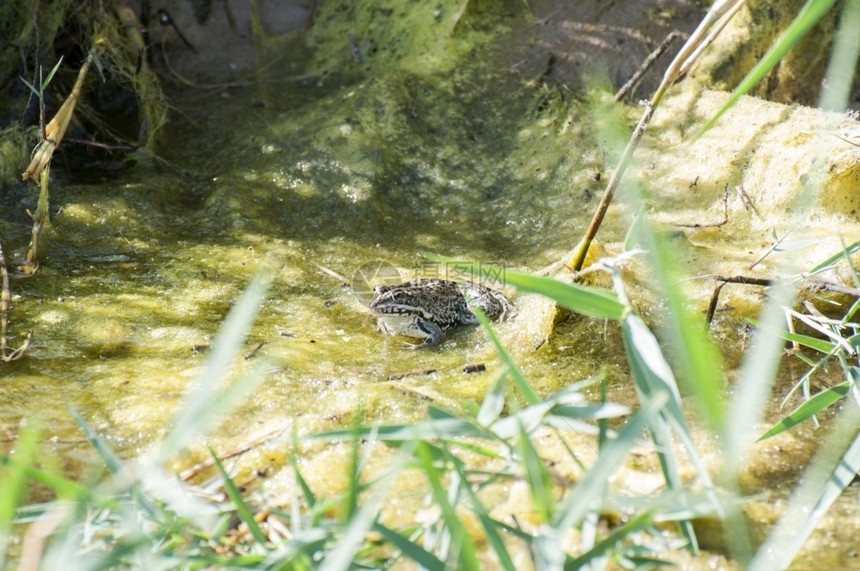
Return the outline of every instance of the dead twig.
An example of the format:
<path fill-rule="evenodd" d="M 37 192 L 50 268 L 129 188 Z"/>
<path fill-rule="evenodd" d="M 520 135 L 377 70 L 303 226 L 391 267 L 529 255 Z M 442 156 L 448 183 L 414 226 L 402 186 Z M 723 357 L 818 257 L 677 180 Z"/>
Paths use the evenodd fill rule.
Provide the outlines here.
<path fill-rule="evenodd" d="M 728 207 L 728 186 L 726 183 L 724 191 L 724 216 L 722 221 L 710 223 L 692 223 L 688 224 L 682 223 L 674 224 L 674 226 L 697 229 L 701 228 L 720 227 L 726 224 L 729 220 Z"/>
<path fill-rule="evenodd" d="M 0 280 L 2 280 L 2 293 L 0 293 L 0 359 L 3 362 L 10 362 L 21 358 L 25 353 L 30 344 L 34 333 L 34 329 L 29 331 L 22 345 L 10 352 L 9 350 L 7 334 L 8 330 L 8 315 L 11 308 L 11 300 L 8 273 L 4 255 L 2 249 L 2 245 L 0 245 Z"/>
<path fill-rule="evenodd" d="M 757 216 L 761 219 L 762 218 L 760 214 L 749 196 L 741 185 L 735 186 L 735 190 L 738 194 L 740 198 L 742 203 L 748 210 L 753 212 Z"/>
<path fill-rule="evenodd" d="M 245 360 L 248 360 L 254 357 L 257 353 L 264 345 L 269 341 L 263 340 L 258 342 L 256 346 L 248 353 L 244 357 Z"/>
<path fill-rule="evenodd" d="M 238 447 L 218 455 L 217 456 L 218 460 L 223 462 L 228 459 L 240 456 L 252 450 L 261 445 L 267 444 L 283 433 L 283 428 L 266 433 L 243 444 Z M 204 460 L 180 472 L 179 476 L 182 481 L 187 482 L 215 464 L 215 459 L 210 456 Z"/>
<path fill-rule="evenodd" d="M 618 102 L 624 98 L 638 83 L 644 75 L 653 65 L 656 61 L 669 47 L 675 39 L 683 35 L 677 31 L 671 31 L 657 48 L 652 51 L 646 58 L 637 70 L 631 77 L 619 90 L 614 97 L 614 101 Z"/>
<path fill-rule="evenodd" d="M 75 108 L 81 93 L 84 80 L 90 67 L 95 59 L 95 47 L 87 57 L 80 69 L 75 83 L 71 92 L 55 115 L 45 127 L 43 141 L 37 146 L 30 164 L 22 175 L 23 180 L 35 179 L 41 175 L 42 170 L 46 168 L 50 162 L 54 152 L 62 140 L 74 113 Z"/>
<path fill-rule="evenodd" d="M 761 278 L 746 276 L 733 276 L 711 275 L 702 277 L 709 277 L 719 282 L 715 288 L 709 303 L 706 321 L 708 325 L 712 322 L 717 306 L 720 293 L 724 286 L 728 284 L 735 284 L 750 285 L 762 287 L 770 287 L 778 280 L 766 278 Z M 860 288 L 848 286 L 841 284 L 815 279 L 808 279 L 803 282 L 808 289 L 819 291 L 826 291 L 848 295 L 860 299 Z"/>
<path fill-rule="evenodd" d="M 396 373 L 392 373 L 388 375 L 387 380 L 400 380 L 408 377 L 415 376 L 430 375 L 436 373 L 436 369 L 426 369 L 424 370 L 415 370 L 406 372 Z"/>
<path fill-rule="evenodd" d="M 701 52 L 716 36 L 746 0 L 720 0 L 714 3 L 698 27 L 684 45 L 667 69 L 660 85 L 649 102 L 645 103 L 645 110 L 631 137 L 605 190 L 602 199 L 582 240 L 575 248 L 570 258 L 573 271 L 581 270 L 591 245 L 610 205 L 615 192 L 632 160 L 632 156 L 650 121 L 655 109 L 662 100 L 668 88 L 686 72 Z"/>

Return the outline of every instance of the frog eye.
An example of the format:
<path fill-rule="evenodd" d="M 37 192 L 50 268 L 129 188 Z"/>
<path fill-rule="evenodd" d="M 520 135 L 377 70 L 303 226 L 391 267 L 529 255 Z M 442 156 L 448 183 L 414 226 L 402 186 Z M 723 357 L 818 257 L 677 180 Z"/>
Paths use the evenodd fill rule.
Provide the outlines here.
<path fill-rule="evenodd" d="M 400 291 L 396 291 L 392 296 L 395 302 L 400 303 L 402 303 L 405 299 L 404 293 Z"/>

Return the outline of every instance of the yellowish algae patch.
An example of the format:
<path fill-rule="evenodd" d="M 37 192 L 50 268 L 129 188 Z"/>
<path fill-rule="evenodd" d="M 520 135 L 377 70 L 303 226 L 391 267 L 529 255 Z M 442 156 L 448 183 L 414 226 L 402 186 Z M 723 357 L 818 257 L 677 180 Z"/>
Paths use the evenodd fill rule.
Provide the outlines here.
<path fill-rule="evenodd" d="M 53 253 L 27 288 L 38 306 L 20 298 L 15 317 L 38 314 L 39 336 L 29 361 L 15 364 L 2 388 L 5 424 L 19 418 L 22 410 L 39 409 L 59 419 L 49 431 L 89 451 L 56 396 L 67 397 L 124 457 L 140 456 L 163 436 L 183 395 L 198 373 L 215 331 L 249 279 L 263 268 L 273 271 L 273 283 L 241 357 L 223 376 L 237 379 L 264 362 L 265 380 L 208 436 L 200 435 L 172 466 L 181 469 L 209 458 L 208 445 L 219 452 L 250 448 L 229 464 L 238 481 L 252 488 L 259 480 L 273 502 L 289 503 L 297 487 L 289 463 L 292 454 L 316 494 L 331 497 L 343 489 L 351 450 L 347 444 L 301 441 L 294 450 L 291 437 L 344 428 L 354 421 L 408 423 L 425 418 L 428 405 L 454 409 L 479 400 L 503 369 L 480 328 L 461 328 L 436 351 L 407 351 L 403 339 L 382 336 L 353 294 L 320 265 L 349 279 L 367 260 L 388 259 L 406 275 L 426 263 L 420 252 L 431 251 L 474 260 L 503 261 L 518 269 L 536 270 L 557 259 L 578 240 L 604 183 L 594 179 L 610 170 L 578 103 L 564 104 L 554 87 L 526 88 L 520 78 L 493 68 L 493 60 L 465 62 L 460 56 L 506 27 L 488 28 L 476 1 L 416 5 L 395 18 L 376 7 L 323 3 L 309 41 L 315 46 L 319 86 L 283 89 L 277 106 L 256 108 L 256 93 L 237 93 L 205 104 L 203 132 L 176 126 L 174 161 L 193 166 L 193 173 L 149 172 L 123 186 L 123 198 L 105 193 L 104 186 L 67 188 Z M 736 273 L 769 246 L 771 226 L 789 229 L 780 213 L 805 184 L 822 186 L 828 192 L 810 206 L 825 242 L 792 256 L 800 265 L 814 263 L 839 248 L 834 226 L 854 231 L 856 158 L 826 131 L 819 113 L 746 99 L 696 144 L 684 143 L 725 94 L 675 92 L 657 114 L 630 177 L 642 181 L 654 219 L 675 232 L 679 259 L 696 273 Z M 635 405 L 617 327 L 577 316 L 556 325 L 556 308 L 524 295 L 515 300 L 521 315 L 496 327 L 531 382 L 543 396 L 607 368 L 611 399 Z M 393 488 L 384 521 L 398 527 L 427 521 L 419 503 L 426 482 L 406 473 Z M 498 500 L 492 516 L 537 532 L 539 526 L 522 484 L 490 485 L 481 493 Z M 652 451 L 643 449 L 612 482 L 618 489 L 651 492 L 658 486 Z M 554 434 L 540 434 L 538 442 L 558 473 L 573 482 L 582 475 Z M 648 317 L 663 310 L 648 295 L 644 257 L 627 269 L 635 302 Z M 723 186 L 743 186 L 762 216 L 751 214 L 730 194 L 730 220 L 722 227 L 678 227 L 721 220 Z M 598 238 L 617 253 L 631 214 L 620 199 Z M 758 310 L 759 294 L 735 289 L 725 294 L 738 320 Z M 356 35 L 367 77 L 348 78 L 333 73 L 352 64 L 345 37 Z M 596 458 L 594 438 L 567 431 L 561 434 L 588 465 Z M 743 483 L 752 490 L 778 484 L 767 465 L 758 462 Z M 804 462 L 816 443 L 814 433 L 799 431 L 789 464 Z M 367 478 L 384 469 L 394 452 L 374 443 Z M 684 285 L 702 308 L 714 284 L 702 279 Z M 832 163 L 813 160 L 823 139 L 833 143 Z M 737 331 L 728 318 L 717 323 L 724 340 Z M 463 450 L 463 460 L 492 467 L 485 458 Z M 486 364 L 486 373 L 466 374 L 463 367 Z M 757 271 L 766 276 L 774 267 L 769 259 Z M 790 145 L 785 162 L 777 166 L 782 146 Z"/>
<path fill-rule="evenodd" d="M 860 237 L 858 210 L 859 149 L 845 140 L 860 133 L 860 124 L 847 116 L 800 106 L 789 107 L 749 97 L 743 98 L 709 131 L 696 141 L 691 140 L 701 125 L 721 107 L 728 95 L 721 92 L 676 90 L 656 114 L 642 147 L 636 154 L 636 168 L 631 174 L 639 180 L 655 221 L 681 236 L 675 239 L 677 254 L 691 276 L 742 275 L 772 278 L 780 275 L 787 276 L 811 269 Z M 749 315 L 757 311 L 760 300 L 758 288 L 728 287 L 724 302 Z M 684 283 L 687 291 L 704 309 L 713 290 L 713 280 L 701 279 Z M 790 241 L 805 239 L 814 240 L 805 248 L 773 253 L 750 268 L 774 243 L 773 233 Z M 817 277 L 838 280 L 848 278 L 847 267 L 843 262 L 840 275 L 826 274 Z M 689 122 L 681 125 L 676 118 L 689 117 Z"/>
<path fill-rule="evenodd" d="M 700 84 L 729 91 L 735 88 L 749 71 L 757 64 L 801 10 L 804 4 L 803 0 L 785 0 L 779 3 L 761 2 L 745 3 L 715 40 L 709 49 L 704 51 L 689 74 Z M 838 26 L 840 10 L 830 10 L 825 12 L 817 22 L 752 90 L 751 94 L 776 102 L 815 105 L 831 53 L 831 40 Z"/>

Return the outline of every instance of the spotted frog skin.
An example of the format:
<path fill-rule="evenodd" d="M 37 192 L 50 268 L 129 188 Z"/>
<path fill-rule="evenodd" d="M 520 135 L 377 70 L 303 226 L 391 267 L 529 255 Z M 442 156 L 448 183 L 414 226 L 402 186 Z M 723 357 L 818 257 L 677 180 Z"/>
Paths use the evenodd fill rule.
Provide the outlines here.
<path fill-rule="evenodd" d="M 379 330 L 390 335 L 401 335 L 424 339 L 422 346 L 433 346 L 445 340 L 445 331 L 457 325 L 478 324 L 477 318 L 470 308 L 470 303 L 478 306 L 491 319 L 503 319 L 506 314 L 513 311 L 513 306 L 502 293 L 478 284 L 437 279 L 415 279 L 397 286 L 377 285 L 374 289 L 374 294 L 368 306 L 371 312 L 378 317 Z"/>

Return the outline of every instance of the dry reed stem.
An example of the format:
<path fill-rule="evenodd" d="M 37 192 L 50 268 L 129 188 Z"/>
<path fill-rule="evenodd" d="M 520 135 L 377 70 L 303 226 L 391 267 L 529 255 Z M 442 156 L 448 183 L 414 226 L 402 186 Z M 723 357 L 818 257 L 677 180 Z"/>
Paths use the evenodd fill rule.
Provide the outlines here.
<path fill-rule="evenodd" d="M 80 69 L 72 91 L 55 115 L 45 128 L 45 139 L 37 146 L 30 164 L 22 175 L 23 180 L 38 178 L 50 162 L 56 148 L 62 140 L 73 115 L 75 107 L 79 98 L 87 72 L 94 59 L 93 51 L 91 52 Z"/>
<path fill-rule="evenodd" d="M 715 38 L 746 0 L 721 0 L 713 5 L 700 24 L 681 49 L 667 69 L 660 85 L 650 101 L 646 103 L 644 112 L 627 145 L 608 183 L 601 201 L 583 238 L 569 257 L 570 262 L 565 264 L 575 272 L 581 271 L 587 254 L 614 196 L 615 192 L 631 161 L 633 153 L 638 146 L 654 111 L 659 105 L 667 89 L 688 70 L 700 53 Z"/>
<path fill-rule="evenodd" d="M 0 361 L 5 362 L 10 362 L 21 358 L 25 353 L 31 342 L 34 333 L 34 329 L 29 331 L 22 345 L 10 352 L 9 352 L 7 335 L 8 329 L 8 315 L 11 308 L 11 299 L 8 274 L 5 258 L 2 249 L 2 245 L 0 245 L 0 280 L 2 280 L 2 292 L 0 292 Z"/>

